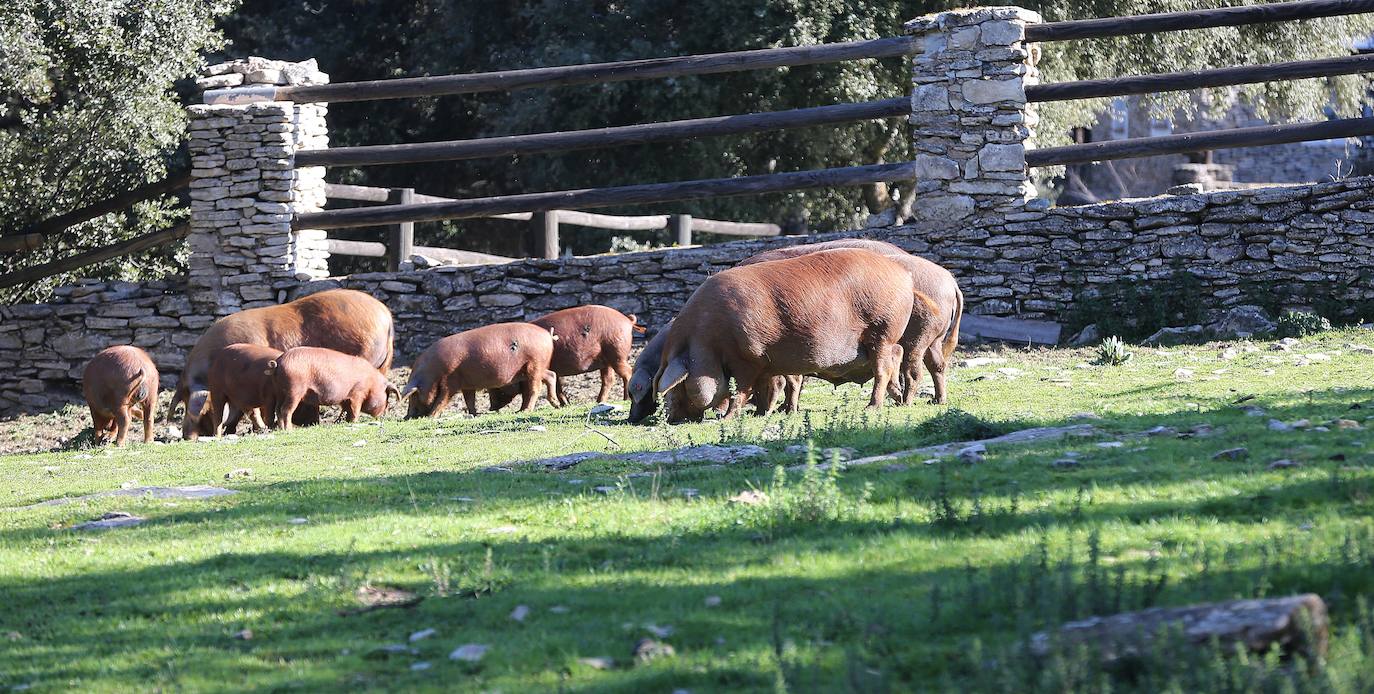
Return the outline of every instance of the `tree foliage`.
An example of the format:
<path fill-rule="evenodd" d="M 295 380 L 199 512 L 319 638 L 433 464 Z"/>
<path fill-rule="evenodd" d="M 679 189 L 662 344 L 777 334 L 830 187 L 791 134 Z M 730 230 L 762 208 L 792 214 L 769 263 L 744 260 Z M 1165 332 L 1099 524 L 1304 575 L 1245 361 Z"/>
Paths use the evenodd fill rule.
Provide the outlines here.
<path fill-rule="evenodd" d="M 231 8 L 222 0 L 142 0 L 135 2 L 111 0 L 11 0 L 0 5 L 0 172 L 0 234 L 19 233 L 38 221 L 94 203 L 124 190 L 162 178 L 184 139 L 184 110 L 173 84 L 194 73 L 204 53 L 222 44 L 214 20 Z M 0 256 L 0 270 L 28 266 L 165 227 L 178 217 L 169 199 L 141 204 L 130 212 L 107 215 L 48 238 L 41 249 L 20 255 Z M 178 266 L 174 248 L 128 260 L 114 261 L 81 271 L 82 276 L 137 278 L 162 273 Z M 0 298 L 11 301 L 38 296 L 48 282 L 36 287 L 11 289 Z"/>

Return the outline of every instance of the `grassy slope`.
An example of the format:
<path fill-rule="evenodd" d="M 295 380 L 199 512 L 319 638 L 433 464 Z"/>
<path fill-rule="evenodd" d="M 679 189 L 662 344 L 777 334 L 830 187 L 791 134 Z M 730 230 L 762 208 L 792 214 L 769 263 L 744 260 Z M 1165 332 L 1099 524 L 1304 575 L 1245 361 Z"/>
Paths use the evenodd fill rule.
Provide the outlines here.
<path fill-rule="evenodd" d="M 1356 635 L 1357 601 L 1374 593 L 1374 473 L 1369 430 L 1274 432 L 1229 404 L 1243 394 L 1281 420 L 1374 416 L 1370 376 L 1374 358 L 1341 349 L 1369 334 L 1349 332 L 1308 339 L 1292 354 L 1257 351 L 1224 361 L 1215 346 L 1141 351 L 1128 366 L 1084 369 L 1085 351 L 1008 352 L 1009 363 L 956 371 L 952 405 L 1005 428 L 1062 423 L 1082 411 L 1101 415 L 1102 438 L 992 449 L 984 463 L 853 469 L 839 477 L 839 495 L 817 488 L 765 509 L 729 504 L 727 496 L 771 483 L 773 464 L 797 462 L 779 451 L 810 429 L 818 443 L 881 453 L 968 433 L 966 421 L 925 405 L 865 416 L 859 388 L 809 387 L 807 415 L 666 428 L 597 424 L 628 451 L 731 439 L 767 442 L 770 461 L 723 468 L 676 466 L 642 478 L 626 463 L 590 462 L 566 472 L 483 472 L 485 466 L 583 450 L 611 450 L 613 444 L 585 426 L 586 407 L 466 419 L 455 411 L 439 421 L 327 426 L 272 437 L 0 458 L 0 508 L 116 488 L 121 484 L 230 486 L 241 494 L 201 502 L 116 498 L 0 515 L 0 687 L 91 691 L 333 688 L 634 691 L 771 689 L 780 682 L 794 689 L 986 689 L 996 677 L 1021 678 L 1005 651 L 1031 629 L 1096 612 L 1310 590 L 1328 597 L 1337 631 L 1328 676 L 1337 689 L 1359 691 L 1356 673 L 1374 668 Z M 419 606 L 342 616 L 361 584 L 402 586 L 426 597 Z M 671 626 L 677 657 L 635 667 L 628 655 L 648 625 Z M 1095 443 L 1162 424 L 1186 428 L 1205 421 L 1219 430 L 1207 438 L 1125 437 L 1121 449 Z M 147 516 L 143 526 L 93 533 L 64 529 L 113 509 Z M 429 626 L 438 634 L 414 644 L 419 655 L 368 654 Z M 479 665 L 450 661 L 447 653 L 466 642 L 492 646 Z M 1241 444 L 1251 452 L 1244 461 L 1212 461 L 1212 453 Z M 1340 352 L 1330 362 L 1296 366 L 1296 353 Z M 1072 449 L 1083 467 L 1059 471 L 1048 464 Z M 610 655 L 620 667 L 598 671 L 577 659 Z M 1302 468 L 1266 471 L 1277 458 L 1296 459 Z M 224 473 L 243 466 L 255 475 L 225 482 Z M 532 608 L 523 624 L 508 618 L 518 604 Z M 1025 370 L 1013 379 L 995 373 L 1005 365 Z M 247 627 L 253 640 L 230 638 Z"/>

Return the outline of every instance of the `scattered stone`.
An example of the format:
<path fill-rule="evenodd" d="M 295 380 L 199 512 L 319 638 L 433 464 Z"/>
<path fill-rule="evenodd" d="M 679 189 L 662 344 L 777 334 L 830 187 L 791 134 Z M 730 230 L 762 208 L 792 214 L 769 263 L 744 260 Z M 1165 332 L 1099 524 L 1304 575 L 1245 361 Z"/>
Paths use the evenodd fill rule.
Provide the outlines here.
<path fill-rule="evenodd" d="M 987 450 L 985 445 L 979 443 L 964 447 L 957 452 L 956 458 L 960 461 L 970 465 L 984 462 Z"/>
<path fill-rule="evenodd" d="M 519 532 L 519 528 L 517 526 L 509 525 L 504 525 L 491 528 L 488 532 L 492 534 L 511 534 Z"/>
<path fill-rule="evenodd" d="M 488 473 L 512 473 L 513 471 L 512 467 L 502 466 L 487 466 L 480 469 L 480 471 Z"/>
<path fill-rule="evenodd" d="M 145 519 L 126 512 L 115 511 L 103 514 L 99 519 L 82 523 L 72 526 L 72 530 L 101 530 L 133 526 L 142 523 Z"/>
<path fill-rule="evenodd" d="M 1148 436 L 1161 436 L 1176 437 L 1178 433 L 1177 428 L 1159 425 L 1142 432 Z"/>
<path fill-rule="evenodd" d="M 527 618 L 531 611 L 528 606 L 522 604 L 516 606 L 512 611 L 509 616 L 512 621 L 523 622 Z"/>
<path fill-rule="evenodd" d="M 1259 335 L 1265 335 L 1273 332 L 1276 326 L 1265 311 L 1260 307 L 1252 305 L 1241 305 L 1227 310 L 1218 320 L 1211 324 L 1210 328 L 1213 333 L 1224 338 L 1243 338 Z"/>
<path fill-rule="evenodd" d="M 848 462 L 845 467 L 886 463 L 919 456 L 949 456 L 976 445 L 1011 444 L 1019 444 L 1057 440 L 1069 436 L 1096 436 L 1099 432 L 1092 424 L 1077 424 L 1060 427 L 1039 427 L 1022 430 L 979 441 L 953 442 L 856 459 Z M 930 458 L 924 461 L 927 465 L 938 463 L 940 458 Z M 788 470 L 798 470 L 799 466 L 793 466 Z"/>
<path fill-rule="evenodd" d="M 1374 355 L 1374 348 L 1368 345 L 1347 343 L 1344 348 L 1354 353 L 1369 355 Z"/>
<path fill-rule="evenodd" d="M 374 586 L 368 585 L 358 588 L 355 594 L 357 600 L 363 607 L 359 612 L 388 608 L 411 608 L 423 601 L 424 597 L 415 593 L 399 588 L 387 586 Z"/>
<path fill-rule="evenodd" d="M 1248 449 L 1244 447 L 1236 447 L 1217 452 L 1212 457 L 1213 460 L 1241 460 L 1248 457 Z"/>
<path fill-rule="evenodd" d="M 1294 421 L 1290 426 L 1295 429 L 1308 429 L 1311 425 L 1310 420 L 1305 418 Z"/>
<path fill-rule="evenodd" d="M 1363 428 L 1359 422 L 1349 419 L 1337 419 L 1334 423 L 1338 429 L 1347 430 L 1359 430 Z"/>
<path fill-rule="evenodd" d="M 994 364 L 1005 363 L 1007 360 L 1001 357 L 976 357 L 964 359 L 957 365 L 961 368 L 975 368 Z"/>
<path fill-rule="evenodd" d="M 1219 359 L 1230 360 L 1237 358 L 1239 355 L 1239 351 L 1234 348 L 1226 348 L 1218 354 Z"/>
<path fill-rule="evenodd" d="M 882 468 L 882 472 L 900 472 L 908 470 L 910 466 L 900 463 L 891 463 Z"/>
<path fill-rule="evenodd" d="M 731 464 L 767 455 L 767 450 L 759 446 L 750 444 L 734 445 L 703 444 L 665 451 L 618 454 L 609 454 L 598 452 L 580 452 L 549 458 L 526 461 L 520 464 L 536 465 L 556 471 L 566 470 L 592 459 L 629 462 L 648 467 L 686 463 L 691 464 Z"/>
<path fill-rule="evenodd" d="M 231 636 L 231 639 L 248 641 L 253 639 L 254 635 L 252 629 L 244 629 L 238 632 L 237 632 Z"/>
<path fill-rule="evenodd" d="M 1174 376 L 1176 380 L 1189 380 L 1193 378 L 1195 372 L 1191 369 L 1185 368 L 1179 368 L 1174 371 Z"/>
<path fill-rule="evenodd" d="M 1102 420 L 1101 416 L 1092 412 L 1079 412 L 1069 415 L 1068 420 L 1072 421 Z"/>
<path fill-rule="evenodd" d="M 826 462 L 830 462 L 834 460 L 837 454 L 841 463 L 853 459 L 857 453 L 855 449 L 847 447 L 829 447 L 816 450 L 816 457 L 818 461 Z M 798 456 L 806 454 L 808 447 L 803 444 L 797 444 L 785 447 L 784 451 L 785 454 Z"/>
<path fill-rule="evenodd" d="M 1330 428 L 1326 426 L 1316 426 L 1311 428 L 1311 431 L 1316 432 L 1322 433 L 1329 432 Z"/>
<path fill-rule="evenodd" d="M 419 661 L 411 664 L 408 668 L 412 671 L 424 671 L 430 669 L 432 666 L 430 662 L 426 661 Z"/>
<path fill-rule="evenodd" d="M 300 525 L 308 523 L 308 519 L 303 517 L 296 517 L 287 520 L 287 523 L 295 525 Z"/>
<path fill-rule="evenodd" d="M 533 425 L 528 428 L 528 431 L 535 432 L 547 432 L 547 427 L 543 425 Z"/>
<path fill-rule="evenodd" d="M 1274 461 L 1267 465 L 1266 470 L 1273 470 L 1286 469 L 1300 467 L 1301 464 L 1292 460 L 1286 459 L 1280 459 Z"/>
<path fill-rule="evenodd" d="M 589 411 L 589 415 L 601 415 L 618 412 L 622 409 L 621 406 L 609 403 L 603 403 L 593 406 Z"/>
<path fill-rule="evenodd" d="M 600 486 L 596 486 L 592 488 L 593 492 L 603 495 L 609 495 L 617 491 L 617 487 L 611 486 L 602 485 Z"/>
<path fill-rule="evenodd" d="M 614 669 L 615 663 L 613 659 L 609 657 L 586 657 L 577 659 L 579 663 L 598 670 L 607 670 Z"/>
<path fill-rule="evenodd" d="M 673 627 L 669 626 L 660 626 L 650 623 L 642 625 L 644 629 L 654 636 L 661 639 L 671 636 L 674 631 Z"/>
<path fill-rule="evenodd" d="M 1101 342 L 1102 338 L 1098 326 L 1094 324 L 1087 325 L 1073 337 L 1070 340 L 1068 344 L 1072 347 L 1084 347 L 1094 345 Z"/>
<path fill-rule="evenodd" d="M 352 443 L 352 447 L 362 447 L 367 445 L 368 441 L 364 439 L 360 439 Z"/>
<path fill-rule="evenodd" d="M 1179 327 L 1165 327 L 1146 338 L 1143 343 L 1147 344 L 1168 345 L 1178 344 L 1198 339 L 1204 332 L 1203 326 L 1198 325 Z"/>
<path fill-rule="evenodd" d="M 1268 412 L 1261 407 L 1253 405 L 1246 405 L 1239 408 L 1246 416 L 1254 417 L 1265 416 Z"/>
<path fill-rule="evenodd" d="M 426 639 L 436 634 L 436 629 L 432 628 L 427 628 L 415 632 L 409 635 L 408 640 L 411 643 Z"/>
<path fill-rule="evenodd" d="M 1285 432 L 1293 430 L 1294 427 L 1291 425 L 1276 419 L 1270 419 L 1266 427 L 1271 431 Z"/>
<path fill-rule="evenodd" d="M 1063 458 L 1055 460 L 1051 463 L 1051 467 L 1055 469 L 1076 469 L 1082 467 L 1082 463 L 1074 458 Z"/>
<path fill-rule="evenodd" d="M 690 501 L 699 497 L 699 490 L 695 488 L 682 488 L 679 493 L 686 499 Z"/>
<path fill-rule="evenodd" d="M 1120 441 L 1105 441 L 1094 444 L 1099 448 L 1109 449 L 1116 448 L 1120 448 L 1124 446 L 1124 443 Z"/>
<path fill-rule="evenodd" d="M 224 479 L 229 480 L 239 478 L 250 478 L 254 475 L 252 469 L 248 468 L 239 468 L 229 472 L 224 475 Z"/>
<path fill-rule="evenodd" d="M 713 596 L 708 596 L 704 599 L 704 603 L 706 607 L 716 607 L 722 604 L 722 600 L 720 596 L 712 595 Z"/>
<path fill-rule="evenodd" d="M 459 647 L 450 653 L 449 658 L 452 660 L 474 663 L 479 662 L 485 655 L 489 648 L 489 646 L 481 644 L 466 644 Z"/>
<path fill-rule="evenodd" d="M 763 504 L 768 501 L 768 497 L 766 493 L 758 490 L 746 490 L 728 498 L 727 502 L 750 506 Z"/>
<path fill-rule="evenodd" d="M 566 614 L 570 612 L 570 608 L 560 605 L 556 605 L 549 608 L 549 612 L 556 614 Z"/>
<path fill-rule="evenodd" d="M 1012 367 L 1003 367 L 996 370 L 998 373 L 1010 379 L 1014 379 L 1026 373 L 1020 369 Z"/>
<path fill-rule="evenodd" d="M 364 654 L 363 657 L 370 660 L 385 660 L 394 655 L 417 655 L 419 651 L 404 644 L 389 644 L 374 648 Z"/>
<path fill-rule="evenodd" d="M 633 656 L 637 662 L 644 663 L 660 658 L 675 656 L 675 650 L 671 645 L 648 638 L 644 638 L 637 642 L 632 652 Z"/>
<path fill-rule="evenodd" d="M 72 503 L 110 497 L 149 497 L 155 499 L 175 499 L 198 500 L 234 494 L 238 491 L 216 487 L 199 485 L 178 487 L 138 486 L 134 483 L 120 489 L 75 497 L 65 497 L 46 501 L 18 508 L 22 510 L 64 505 Z"/>

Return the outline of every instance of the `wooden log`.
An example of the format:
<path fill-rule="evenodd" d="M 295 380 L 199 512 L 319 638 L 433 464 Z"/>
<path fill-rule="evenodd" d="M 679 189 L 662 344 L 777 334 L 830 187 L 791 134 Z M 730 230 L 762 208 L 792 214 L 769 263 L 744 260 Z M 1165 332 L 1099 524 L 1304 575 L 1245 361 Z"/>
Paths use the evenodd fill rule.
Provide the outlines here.
<path fill-rule="evenodd" d="M 481 217 L 514 212 L 537 212 L 570 208 L 591 208 L 713 198 L 722 196 L 745 195 L 804 189 L 853 186 L 867 183 L 915 179 L 915 168 L 911 162 L 896 163 L 781 173 L 734 178 L 711 179 L 594 189 L 571 190 L 460 200 L 450 202 L 325 211 L 297 215 L 293 221 L 293 229 L 324 229 L 382 225 L 403 221 L 429 221 Z"/>
<path fill-rule="evenodd" d="M 471 265 L 502 264 L 512 262 L 518 259 L 509 257 L 491 254 L 453 249 L 422 246 L 417 246 L 413 248 L 415 254 L 429 257 L 452 264 L 461 265 Z"/>
<path fill-rule="evenodd" d="M 408 260 L 413 253 L 414 239 L 414 222 L 402 222 L 393 226 L 389 231 L 387 264 L 389 272 L 398 272 L 400 263 Z M 415 203 L 415 192 L 413 188 L 401 188 L 392 190 L 391 202 L 402 205 Z"/>
<path fill-rule="evenodd" d="M 1338 16 L 1374 11 L 1374 0 L 1301 0 L 1295 2 L 1267 3 L 1199 10 L 1067 21 L 1030 25 L 1026 27 L 1026 40 L 1030 42 L 1059 41 L 1073 39 L 1098 38 L 1227 26 L 1240 26 L 1254 24 Z"/>
<path fill-rule="evenodd" d="M 36 281 L 75 270 L 97 263 L 173 242 L 186 237 L 189 233 L 189 224 L 184 223 L 171 228 L 145 234 L 120 242 L 0 276 L 0 289 Z"/>
<path fill-rule="evenodd" d="M 20 252 L 35 249 L 42 245 L 44 238 L 43 234 L 35 233 L 23 233 L 10 236 L 0 237 L 0 252 Z"/>
<path fill-rule="evenodd" d="M 745 236 L 775 236 L 781 234 L 781 226 L 770 223 L 751 223 L 733 222 L 692 218 L 692 230 L 726 235 Z"/>
<path fill-rule="evenodd" d="M 96 203 L 41 221 L 31 226 L 20 233 L 36 233 L 46 236 L 64 230 L 69 227 L 127 208 L 138 202 L 153 199 L 172 192 L 187 188 L 190 182 L 190 172 L 171 175 L 165 179 L 137 187 Z"/>
<path fill-rule="evenodd" d="M 331 238 L 327 240 L 327 250 L 332 255 L 337 255 L 386 258 L 387 254 L 387 245 L 379 242 L 357 241 Z"/>
<path fill-rule="evenodd" d="M 440 142 L 344 147 L 300 151 L 295 154 L 296 165 L 333 167 L 415 163 L 523 155 L 685 140 L 699 137 L 733 135 L 885 118 L 910 115 L 911 106 L 909 96 L 884 100 L 760 113 L 744 114 L 562 132 L 540 133 Z"/>
<path fill-rule="evenodd" d="M 1028 85 L 1025 90 L 1028 102 L 1041 102 L 1134 95 L 1212 87 L 1362 73 L 1374 71 L 1374 54 L 1360 55 L 1250 66 L 1232 67 L 1208 70 L 1156 74 L 1060 83 Z"/>
<path fill-rule="evenodd" d="M 668 227 L 670 234 L 674 239 L 674 245 L 679 246 L 688 246 L 692 245 L 692 237 L 693 219 L 691 215 L 678 214 L 669 216 L 668 221 Z"/>
<path fill-rule="evenodd" d="M 560 212 L 557 210 L 535 211 L 530 222 L 530 252 L 533 257 L 548 259 L 555 259 L 559 257 L 559 224 Z"/>
<path fill-rule="evenodd" d="M 1061 326 L 1054 322 L 986 316 L 966 313 L 961 317 L 960 328 L 961 337 L 992 339 L 1017 343 L 1029 343 L 1047 345 L 1057 345 L 1061 331 Z"/>
<path fill-rule="evenodd" d="M 1065 624 L 1054 630 L 1033 635 L 1030 642 L 1031 653 L 1044 658 L 1057 648 L 1086 646 L 1096 650 L 1103 664 L 1113 664 L 1124 659 L 1133 659 L 1151 652 L 1159 639 L 1181 634 L 1189 647 L 1204 646 L 1216 640 L 1225 649 L 1238 643 L 1252 653 L 1261 654 L 1278 647 L 1283 654 L 1317 658 L 1324 656 L 1329 641 L 1329 622 L 1324 601 L 1314 593 L 1279 598 L 1238 600 L 1173 608 L 1156 608 L 1104 617 L 1095 617 Z"/>
<path fill-rule="evenodd" d="M 273 100 L 340 103 L 344 102 L 490 92 L 651 79 L 809 65 L 860 59 L 902 57 L 918 50 L 919 40 L 915 37 L 902 36 L 888 38 L 809 46 L 783 47 L 709 54 L 577 65 L 533 68 L 483 73 L 393 79 L 276 88 Z M 211 104 L 235 90 L 210 90 L 205 93 L 205 103 Z"/>
<path fill-rule="evenodd" d="M 1026 151 L 1026 163 L 1032 167 L 1070 164 L 1212 150 L 1374 135 L 1374 118 L 1353 118 L 1301 124 L 1270 125 L 1224 130 L 1078 144 Z"/>
<path fill-rule="evenodd" d="M 557 210 L 560 224 L 568 224 L 592 228 L 615 230 L 655 230 L 665 228 L 668 224 L 668 215 L 624 216 L 609 215 L 567 210 Z"/>

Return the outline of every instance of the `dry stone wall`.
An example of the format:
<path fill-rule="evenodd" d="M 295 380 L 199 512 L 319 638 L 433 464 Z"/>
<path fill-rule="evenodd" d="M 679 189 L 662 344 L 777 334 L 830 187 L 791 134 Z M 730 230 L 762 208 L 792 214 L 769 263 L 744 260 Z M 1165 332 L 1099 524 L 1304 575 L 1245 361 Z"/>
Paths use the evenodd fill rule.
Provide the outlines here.
<path fill-rule="evenodd" d="M 887 240 L 950 267 L 964 288 L 968 310 L 976 314 L 1060 319 L 1094 289 L 1127 279 L 1152 280 L 1184 269 L 1199 278 L 1206 304 L 1217 309 L 1250 302 L 1243 288 L 1256 284 L 1292 305 L 1317 292 L 1343 292 L 1345 302 L 1374 301 L 1374 283 L 1359 280 L 1374 271 L 1374 178 L 1362 177 L 1320 184 L 1164 197 L 1010 213 L 997 223 L 942 225 L 920 223 L 808 237 L 788 237 L 614 255 L 358 275 L 279 285 L 280 298 L 289 299 L 334 287 L 359 288 L 388 303 L 396 317 L 398 362 L 405 363 L 439 337 L 492 322 L 530 319 L 560 308 L 599 302 L 639 316 L 648 326 L 663 326 L 705 278 L 761 250 L 778 245 L 860 235 Z M 134 344 L 149 350 L 170 388 L 189 348 L 214 318 L 193 306 L 186 282 L 93 282 L 59 289 L 50 303 L 0 307 L 0 415 L 39 410 L 79 398 L 79 371 L 96 351 L 111 344 Z"/>

